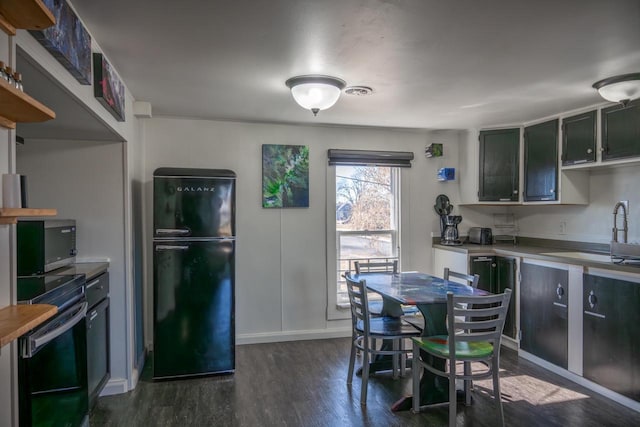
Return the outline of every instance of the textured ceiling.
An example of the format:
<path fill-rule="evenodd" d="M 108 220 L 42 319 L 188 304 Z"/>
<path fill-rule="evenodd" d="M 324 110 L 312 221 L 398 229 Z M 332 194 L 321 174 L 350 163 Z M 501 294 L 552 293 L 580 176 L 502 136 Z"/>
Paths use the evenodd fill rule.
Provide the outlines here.
<path fill-rule="evenodd" d="M 150 0 L 70 0 L 137 100 L 151 102 L 154 114 L 213 119 L 427 128 L 459 128 L 522 123 L 602 101 L 590 84 L 602 78 L 623 73 L 640 72 L 640 0 L 525 1 L 521 0 L 322 0 L 176 1 Z M 373 86 L 374 94 L 368 97 L 342 96 L 336 105 L 315 117 L 296 105 L 284 83 L 291 76 L 310 73 L 334 75 L 346 80 L 348 84 Z"/>

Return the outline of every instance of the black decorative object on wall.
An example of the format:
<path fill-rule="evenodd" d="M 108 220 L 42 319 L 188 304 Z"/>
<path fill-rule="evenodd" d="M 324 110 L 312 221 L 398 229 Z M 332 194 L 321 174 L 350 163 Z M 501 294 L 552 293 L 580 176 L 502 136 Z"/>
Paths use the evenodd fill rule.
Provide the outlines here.
<path fill-rule="evenodd" d="M 124 86 L 112 67 L 103 55 L 99 53 L 93 53 L 94 63 L 94 95 L 109 112 L 119 121 L 125 121 L 124 90 Z"/>
<path fill-rule="evenodd" d="M 41 0 L 55 17 L 56 24 L 43 30 L 30 30 L 31 34 L 82 84 L 91 85 L 91 37 L 67 2 L 63 0 Z"/>

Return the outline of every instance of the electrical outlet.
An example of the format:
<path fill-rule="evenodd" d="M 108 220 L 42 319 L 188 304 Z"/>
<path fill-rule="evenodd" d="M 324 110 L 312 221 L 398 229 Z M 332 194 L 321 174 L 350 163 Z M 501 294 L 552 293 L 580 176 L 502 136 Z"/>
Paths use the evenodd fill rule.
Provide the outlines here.
<path fill-rule="evenodd" d="M 560 220 L 559 230 L 559 234 L 563 235 L 566 234 L 567 227 L 567 223 L 566 220 L 562 220 L 561 222 Z"/>

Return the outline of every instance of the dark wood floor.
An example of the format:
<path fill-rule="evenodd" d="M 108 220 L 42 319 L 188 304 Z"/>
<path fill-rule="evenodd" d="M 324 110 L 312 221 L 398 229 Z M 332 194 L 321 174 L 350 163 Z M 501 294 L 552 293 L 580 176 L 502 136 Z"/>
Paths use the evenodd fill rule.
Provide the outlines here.
<path fill-rule="evenodd" d="M 307 427 L 362 426 L 444 426 L 447 422 L 447 407 L 432 409 L 424 413 L 390 412 L 390 405 L 403 395 L 410 394 L 411 378 L 394 380 L 385 373 L 372 378 L 369 383 L 368 405 L 362 408 L 359 402 L 360 379 L 355 376 L 352 388 L 346 384 L 349 349 L 348 338 L 237 346 L 236 375 L 160 382 L 150 381 L 147 369 L 135 390 L 126 394 L 100 398 L 91 415 L 91 426 L 303 426 Z M 640 426 L 640 414 L 630 410 L 517 357 L 513 351 L 503 350 L 501 383 L 506 426 Z M 458 426 L 498 426 L 492 394 L 491 380 L 475 382 L 474 403 L 471 407 L 458 407 Z"/>

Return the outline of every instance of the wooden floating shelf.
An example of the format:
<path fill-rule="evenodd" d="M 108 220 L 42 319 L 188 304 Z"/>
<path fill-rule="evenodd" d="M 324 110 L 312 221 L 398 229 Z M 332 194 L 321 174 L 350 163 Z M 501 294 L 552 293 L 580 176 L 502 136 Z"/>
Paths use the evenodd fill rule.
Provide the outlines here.
<path fill-rule="evenodd" d="M 20 208 L 0 208 L 0 224 L 16 224 L 18 219 L 24 217 L 57 216 L 57 209 L 42 209 Z"/>
<path fill-rule="evenodd" d="M 42 304 L 35 304 L 31 305 L 13 305 L 0 309 L 0 347 L 5 345 L 18 338 L 30 330 L 36 327 L 57 313 L 57 307 L 52 305 Z"/>
<path fill-rule="evenodd" d="M 44 4 L 41 0 L 0 0 L 0 13 L 2 16 L 0 20 L 0 28 L 9 35 L 15 35 L 16 29 L 24 29 L 39 30 L 47 28 L 55 24 L 55 18 L 51 12 Z"/>
<path fill-rule="evenodd" d="M 25 93 L 17 89 L 4 80 L 0 80 L 0 125 L 13 129 L 16 122 L 43 122 L 56 118 L 55 112 L 50 109 Z"/>

